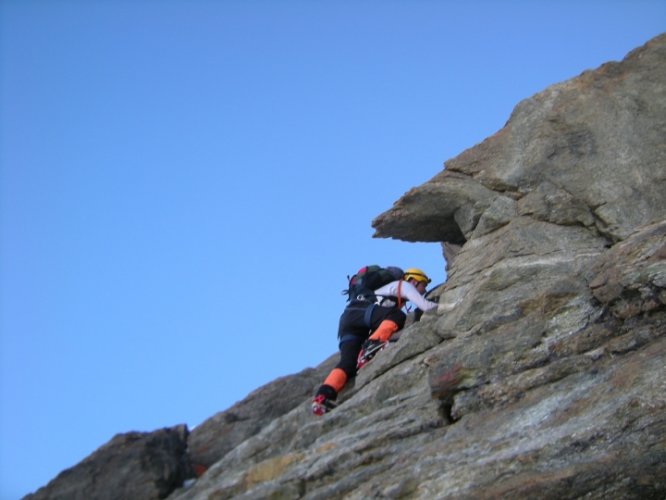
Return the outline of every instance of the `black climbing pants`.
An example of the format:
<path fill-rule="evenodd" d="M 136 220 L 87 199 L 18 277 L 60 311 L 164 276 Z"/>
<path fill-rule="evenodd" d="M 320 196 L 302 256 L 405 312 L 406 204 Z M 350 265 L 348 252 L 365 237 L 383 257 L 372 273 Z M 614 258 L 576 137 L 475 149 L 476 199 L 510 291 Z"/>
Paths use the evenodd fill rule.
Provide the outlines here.
<path fill-rule="evenodd" d="M 363 301 L 352 301 L 345 309 L 340 317 L 338 333 L 340 356 L 340 361 L 336 367 L 342 369 L 349 378 L 354 377 L 357 371 L 357 359 L 363 343 L 379 326 L 385 320 L 390 320 L 396 323 L 399 329 L 403 328 L 407 317 L 404 312 L 396 307 L 386 307 Z"/>

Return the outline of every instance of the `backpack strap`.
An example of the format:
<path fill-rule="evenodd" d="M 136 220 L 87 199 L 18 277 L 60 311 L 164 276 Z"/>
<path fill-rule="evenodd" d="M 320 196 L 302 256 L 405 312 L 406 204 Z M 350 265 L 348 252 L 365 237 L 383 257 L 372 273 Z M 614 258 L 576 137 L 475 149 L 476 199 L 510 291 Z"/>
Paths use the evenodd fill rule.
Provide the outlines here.
<path fill-rule="evenodd" d="M 364 314 L 364 322 L 368 329 L 372 329 L 372 324 L 371 317 L 372 319 L 372 314 L 377 304 L 373 303 L 367 307 Z"/>

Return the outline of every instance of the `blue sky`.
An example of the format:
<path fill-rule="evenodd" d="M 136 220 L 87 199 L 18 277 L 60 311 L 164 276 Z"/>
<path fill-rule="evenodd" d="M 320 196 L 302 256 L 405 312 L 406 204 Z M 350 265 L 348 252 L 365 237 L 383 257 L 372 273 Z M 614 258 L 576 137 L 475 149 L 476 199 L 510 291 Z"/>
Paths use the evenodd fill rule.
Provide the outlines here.
<path fill-rule="evenodd" d="M 608 61 L 618 60 L 666 27 L 666 4 L 658 1 L 333 1 L 70 1 L 0 0 L 0 500 L 18 498 L 44 485 L 63 469 L 75 465 L 118 432 L 147 431 L 186 422 L 191 428 L 275 378 L 318 364 L 336 351 L 336 332 L 347 274 L 368 263 L 424 268 L 437 283 L 446 279 L 439 245 L 372 239 L 371 221 L 405 192 L 440 172 L 443 162 L 501 129 L 519 100 Z"/>

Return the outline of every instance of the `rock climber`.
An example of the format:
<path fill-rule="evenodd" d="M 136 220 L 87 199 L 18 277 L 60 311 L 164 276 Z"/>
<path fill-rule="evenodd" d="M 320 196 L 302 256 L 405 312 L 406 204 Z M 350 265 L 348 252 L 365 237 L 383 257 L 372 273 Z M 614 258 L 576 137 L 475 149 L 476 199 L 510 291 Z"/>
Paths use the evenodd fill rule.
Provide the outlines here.
<path fill-rule="evenodd" d="M 312 402 L 312 412 L 319 416 L 334 408 L 337 396 L 349 379 L 355 376 L 359 368 L 369 361 L 380 350 L 385 347 L 393 334 L 404 327 L 406 315 L 402 309 L 406 302 L 410 302 L 423 312 L 436 308 L 437 303 L 426 300 L 423 296 L 426 292 L 426 287 L 431 281 L 423 271 L 417 268 L 408 268 L 401 277 L 373 291 L 377 300 L 372 301 L 360 296 L 352 298 L 340 317 L 338 333 L 340 357 L 339 363 L 328 375 L 317 391 Z"/>

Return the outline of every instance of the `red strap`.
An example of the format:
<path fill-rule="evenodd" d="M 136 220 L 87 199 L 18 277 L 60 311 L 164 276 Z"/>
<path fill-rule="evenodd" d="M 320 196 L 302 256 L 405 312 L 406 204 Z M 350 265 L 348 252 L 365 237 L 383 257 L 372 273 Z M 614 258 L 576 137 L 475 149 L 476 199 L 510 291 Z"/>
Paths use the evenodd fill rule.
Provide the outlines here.
<path fill-rule="evenodd" d="M 402 280 L 400 280 L 397 287 L 397 293 L 398 309 L 402 309 L 403 304 L 402 303 L 401 288 Z"/>

